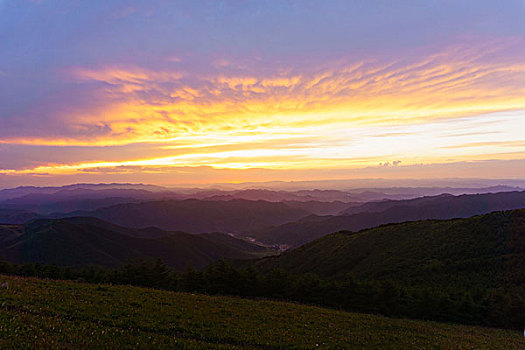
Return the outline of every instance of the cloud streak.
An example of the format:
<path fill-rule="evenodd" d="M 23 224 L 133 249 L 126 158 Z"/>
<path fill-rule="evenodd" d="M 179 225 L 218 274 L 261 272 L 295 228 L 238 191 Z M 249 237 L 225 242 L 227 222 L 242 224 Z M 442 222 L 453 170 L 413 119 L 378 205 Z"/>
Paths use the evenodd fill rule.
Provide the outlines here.
<path fill-rule="evenodd" d="M 25 31 L 7 18 L 0 38 L 8 48 L 0 64 L 0 116 L 0 173 L 11 176 L 34 174 L 66 175 L 140 172 L 169 173 L 169 168 L 183 168 L 299 170 L 371 169 L 386 162 L 402 161 L 396 168 L 406 169 L 415 164 L 450 164 L 488 159 L 507 161 L 525 158 L 525 146 L 520 130 L 525 130 L 525 40 L 516 14 L 525 13 L 520 3 L 511 3 L 513 9 L 494 19 L 492 4 L 481 4 L 467 13 L 452 4 L 446 5 L 457 12 L 410 5 L 406 14 L 390 10 L 383 13 L 367 3 L 360 4 L 360 15 L 348 20 L 341 14 L 353 13 L 345 2 L 321 6 L 306 2 L 299 5 L 287 2 L 265 6 L 249 2 L 239 6 L 211 3 L 206 8 L 152 2 L 148 4 L 114 2 L 106 5 L 95 1 L 89 5 L 64 3 L 60 8 L 49 3 L 34 4 L 6 2 L 6 14 L 31 18 L 45 35 Z M 421 20 L 430 17 L 450 25 L 440 27 L 440 38 Z M 58 26 L 40 27 L 39 17 L 54 18 Z M 404 32 L 400 22 L 426 33 Z M 97 22 L 88 33 L 77 24 Z M 64 28 L 83 40 L 68 37 Z M 390 33 L 389 20 L 398 24 Z M 394 43 L 386 42 L 396 36 L 402 37 Z M 486 23 L 484 28 L 475 27 L 481 22 Z"/>

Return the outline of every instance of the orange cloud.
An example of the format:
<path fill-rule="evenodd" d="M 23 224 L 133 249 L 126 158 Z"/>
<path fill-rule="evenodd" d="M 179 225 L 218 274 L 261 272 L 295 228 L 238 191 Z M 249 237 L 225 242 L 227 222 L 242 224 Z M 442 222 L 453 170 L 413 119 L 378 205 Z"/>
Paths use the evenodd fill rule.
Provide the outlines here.
<path fill-rule="evenodd" d="M 32 145 L 91 146 L 112 146 L 142 143 L 157 144 L 164 150 L 173 150 L 173 154 L 158 156 L 148 153 L 117 161 L 105 160 L 62 164 L 54 163 L 26 170 L 7 169 L 0 172 L 7 174 L 30 172 L 66 174 L 116 168 L 143 167 L 149 169 L 190 166 L 207 166 L 218 169 L 244 169 L 248 168 L 291 169 L 354 168 L 374 165 L 385 159 L 400 159 L 406 165 L 422 162 L 439 162 L 448 163 L 481 159 L 487 154 L 498 159 L 525 159 L 525 145 L 516 130 L 524 126 L 519 117 L 512 117 L 498 129 L 499 135 L 495 140 L 485 137 L 495 129 L 489 130 L 482 124 L 486 119 L 498 123 L 498 116 L 486 117 L 492 112 L 525 110 L 525 65 L 520 61 L 498 60 L 496 54 L 512 43 L 496 45 L 492 42 L 465 50 L 455 46 L 438 53 L 388 61 L 373 59 L 350 62 L 342 60 L 326 66 L 275 70 L 274 74 L 250 73 L 226 73 L 220 70 L 231 66 L 230 61 L 216 63 L 218 74 L 190 75 L 184 72 L 115 66 L 96 69 L 78 68 L 68 71 L 77 82 L 101 84 L 94 97 L 100 101 L 95 108 L 60 116 L 70 130 L 88 128 L 88 132 L 77 132 L 64 136 L 6 138 L 0 142 Z M 453 122 L 474 118 L 475 123 L 462 126 Z M 510 145 L 517 149 L 516 153 L 501 150 Z M 105 132 L 89 133 L 90 126 Z M 481 136 L 481 141 L 470 139 Z"/>
<path fill-rule="evenodd" d="M 424 122 L 441 118 L 452 118 L 492 112 L 525 108 L 525 64 L 491 60 L 489 54 L 505 49 L 492 43 L 466 50 L 456 47 L 417 59 L 399 59 L 388 62 L 365 60 L 358 62 L 337 62 L 327 68 L 310 68 L 298 74 L 288 70 L 280 70 L 274 75 L 249 74 L 193 75 L 163 70 L 154 70 L 137 67 L 106 67 L 99 69 L 75 68 L 70 73 L 81 82 L 97 82 L 106 84 L 93 99 L 101 99 L 102 107 L 61 116 L 63 122 L 73 129 L 90 125 L 106 125 L 111 131 L 98 135 L 79 133 L 54 137 L 47 142 L 45 138 L 11 137 L 3 141 L 39 144 L 90 144 L 105 145 L 161 141 L 206 135 L 220 134 L 227 130 L 259 132 L 261 139 L 272 139 L 272 133 L 283 128 L 298 130 L 315 124 L 351 128 L 355 125 L 393 125 Z"/>

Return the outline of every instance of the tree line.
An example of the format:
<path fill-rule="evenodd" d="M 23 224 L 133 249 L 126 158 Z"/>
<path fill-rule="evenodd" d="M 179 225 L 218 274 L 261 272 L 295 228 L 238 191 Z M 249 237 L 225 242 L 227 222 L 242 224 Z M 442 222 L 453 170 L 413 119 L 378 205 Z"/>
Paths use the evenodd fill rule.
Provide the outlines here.
<path fill-rule="evenodd" d="M 218 262 L 201 271 L 190 269 L 182 273 L 176 273 L 160 260 L 152 261 L 130 262 L 120 268 L 106 269 L 94 266 L 76 268 L 36 264 L 12 264 L 0 258 L 0 274 L 71 280 L 93 283 L 123 284 L 183 292 L 193 292 L 214 295 L 230 295 L 253 298 L 264 298 L 305 303 L 350 311 L 380 314 L 393 317 L 401 317 L 518 329 L 525 327 L 525 288 L 521 286 L 510 288 L 482 289 L 484 288 L 467 289 L 454 287 L 437 289 L 430 286 L 407 286 L 399 282 L 390 280 L 374 281 L 358 280 L 350 274 L 339 280 L 322 279 L 313 274 L 291 274 L 278 268 L 265 273 L 260 272 L 251 265 L 242 268 L 236 267 L 224 260 Z"/>

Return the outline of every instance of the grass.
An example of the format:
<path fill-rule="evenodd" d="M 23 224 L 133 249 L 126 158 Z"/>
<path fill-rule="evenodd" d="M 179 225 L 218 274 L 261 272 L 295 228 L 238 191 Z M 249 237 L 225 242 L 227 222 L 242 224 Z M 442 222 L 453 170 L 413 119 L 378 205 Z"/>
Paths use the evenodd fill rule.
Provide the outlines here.
<path fill-rule="evenodd" d="M 290 303 L 178 293 L 126 286 L 93 285 L 81 283 L 16 277 L 0 276 L 0 283 L 9 282 L 9 289 L 0 289 L 0 348 L 119 348 L 237 349 L 410 349 L 525 349 L 525 339 L 520 331 L 515 331 L 401 319 L 393 319 L 379 316 L 344 312 Z"/>

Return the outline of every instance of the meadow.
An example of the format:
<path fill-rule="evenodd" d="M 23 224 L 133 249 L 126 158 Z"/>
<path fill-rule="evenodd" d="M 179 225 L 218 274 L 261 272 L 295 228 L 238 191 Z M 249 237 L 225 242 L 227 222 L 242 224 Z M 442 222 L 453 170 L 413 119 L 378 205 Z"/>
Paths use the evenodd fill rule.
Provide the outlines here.
<path fill-rule="evenodd" d="M 8 282 L 9 287 L 0 289 L 0 348 L 119 348 L 240 349 L 405 349 L 525 349 L 525 339 L 520 331 L 392 318 L 375 315 L 352 313 L 292 303 L 163 291 L 138 287 L 95 284 L 0 275 L 0 283 Z"/>

